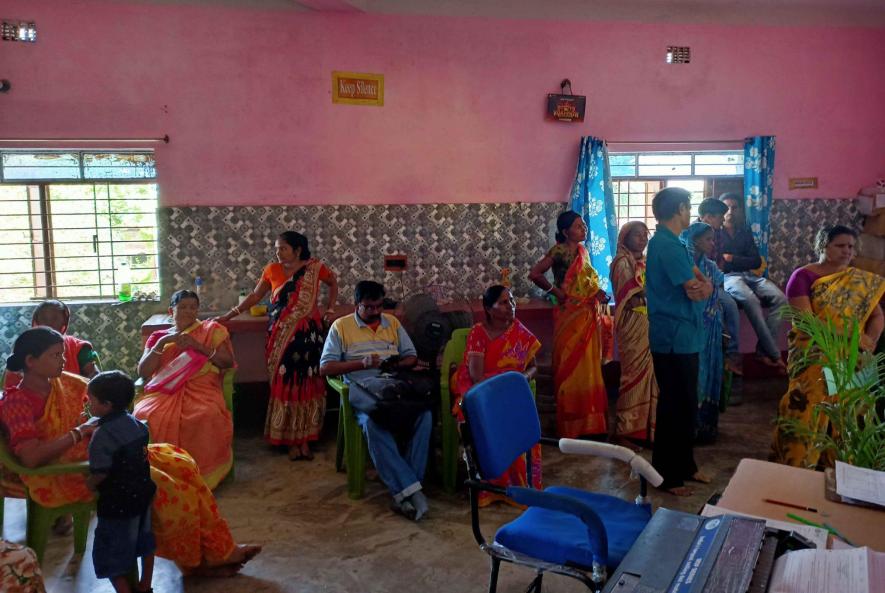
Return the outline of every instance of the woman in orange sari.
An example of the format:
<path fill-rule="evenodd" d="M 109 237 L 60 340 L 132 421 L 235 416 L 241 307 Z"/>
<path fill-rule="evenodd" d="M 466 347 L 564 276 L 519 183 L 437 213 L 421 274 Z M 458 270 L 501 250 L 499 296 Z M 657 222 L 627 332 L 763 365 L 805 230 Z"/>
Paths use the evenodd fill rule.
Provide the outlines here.
<path fill-rule="evenodd" d="M 170 329 L 153 332 L 146 342 L 144 352 L 138 366 L 138 374 L 147 382 L 142 396 L 135 404 L 133 415 L 149 423 L 152 441 L 168 443 L 184 449 L 194 458 L 207 485 L 213 490 L 231 470 L 233 427 L 232 418 L 224 400 L 221 370 L 234 366 L 234 356 L 227 328 L 213 320 L 198 321 L 199 299 L 197 293 L 180 289 L 171 296 L 169 312 L 174 324 Z"/>
<path fill-rule="evenodd" d="M 611 264 L 610 272 L 616 304 L 614 323 L 620 357 L 621 374 L 615 433 L 620 438 L 636 439 L 648 443 L 653 442 L 655 409 L 657 403 L 658 387 L 655 379 L 648 337 L 649 325 L 645 297 L 645 262 L 644 251 L 648 243 L 649 230 L 642 221 L 630 221 L 622 227 L 618 236 L 617 253 Z"/>
<path fill-rule="evenodd" d="M 587 226 L 578 214 L 572 211 L 561 213 L 557 220 L 556 243 L 531 270 L 530 279 L 540 288 L 556 297 L 559 306 L 554 310 L 554 330 L 553 363 L 556 398 L 558 436 L 567 438 L 607 433 L 607 398 L 601 370 L 602 359 L 603 307 L 609 298 L 599 286 L 598 275 L 591 265 L 589 255 L 583 244 L 587 236 Z M 545 274 L 552 268 L 554 278 L 553 285 L 546 279 Z"/>
<path fill-rule="evenodd" d="M 503 372 L 514 371 L 523 373 L 527 380 L 531 380 L 537 371 L 535 356 L 541 345 L 535 336 L 520 322 L 515 318 L 516 302 L 509 289 L 501 285 L 494 285 L 486 290 L 482 298 L 486 321 L 475 324 L 468 336 L 463 360 L 452 379 L 451 391 L 454 397 L 453 414 L 463 423 L 463 415 L 459 404 L 462 396 L 475 384 Z M 503 487 L 528 485 L 527 475 L 531 477 L 531 487 L 541 490 L 541 451 L 538 443 L 530 452 L 530 465 L 527 469 L 525 455 L 518 458 L 504 474 L 491 482 Z M 496 500 L 510 501 L 506 497 L 482 491 L 479 502 L 480 506 L 485 506 Z"/>
<path fill-rule="evenodd" d="M 12 354 L 7 360 L 7 367 L 24 375 L 19 385 L 6 389 L 0 404 L 0 425 L 11 449 L 23 465 L 34 468 L 51 463 L 84 461 L 87 457 L 88 438 L 94 430 L 95 423 L 83 422 L 87 380 L 64 371 L 64 348 L 62 336 L 50 328 L 39 327 L 25 331 L 16 339 Z M 158 488 L 151 510 L 155 519 L 152 523 L 157 543 L 157 555 L 175 561 L 184 572 L 209 576 L 231 576 L 260 551 L 260 546 L 235 544 L 226 522 L 219 514 L 215 499 L 203 480 L 193 459 L 184 450 L 165 443 L 148 445 L 148 455 L 152 479 Z M 94 499 L 83 474 L 19 476 L 19 495 L 26 488 L 31 498 L 46 507 L 56 507 Z M 9 495 L 10 484 L 4 475 L 4 487 Z"/>
<path fill-rule="evenodd" d="M 314 459 L 309 444 L 319 438 L 325 411 L 325 382 L 319 374 L 319 363 L 325 336 L 324 326 L 329 324 L 337 296 L 337 282 L 335 274 L 319 260 L 312 258 L 306 237 L 298 233 L 287 230 L 276 239 L 276 253 L 278 261 L 267 265 L 256 287 L 241 304 L 218 320 L 228 320 L 261 300 L 271 290 L 270 323 L 266 348 L 267 371 L 270 383 L 270 393 L 265 428 L 265 438 L 272 445 L 287 447 L 290 460 Z M 328 301 L 322 315 L 319 310 L 320 282 L 328 285 Z"/>

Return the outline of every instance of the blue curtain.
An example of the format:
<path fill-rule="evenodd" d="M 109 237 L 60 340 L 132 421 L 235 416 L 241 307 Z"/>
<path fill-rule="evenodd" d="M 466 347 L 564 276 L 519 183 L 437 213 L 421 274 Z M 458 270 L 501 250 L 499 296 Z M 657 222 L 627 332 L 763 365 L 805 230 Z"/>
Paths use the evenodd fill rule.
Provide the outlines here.
<path fill-rule="evenodd" d="M 760 254 L 763 259 L 763 266 L 757 272 L 767 276 L 768 249 L 770 229 L 769 218 L 773 196 L 773 178 L 775 154 L 775 136 L 757 136 L 745 139 L 744 152 L 744 190 L 746 201 L 747 222 L 752 232 Z"/>
<path fill-rule="evenodd" d="M 571 190 L 569 204 L 571 209 L 581 215 L 589 230 L 585 245 L 590 255 L 592 264 L 600 278 L 601 288 L 607 292 L 611 292 L 609 268 L 616 248 L 617 232 L 617 222 L 608 156 L 608 150 L 604 140 L 589 136 L 582 138 L 575 180 Z"/>

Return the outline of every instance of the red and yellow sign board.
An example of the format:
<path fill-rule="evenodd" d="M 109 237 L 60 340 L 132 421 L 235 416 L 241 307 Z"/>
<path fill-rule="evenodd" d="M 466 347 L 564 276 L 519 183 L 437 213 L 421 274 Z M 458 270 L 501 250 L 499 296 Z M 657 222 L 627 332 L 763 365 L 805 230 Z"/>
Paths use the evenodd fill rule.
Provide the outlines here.
<path fill-rule="evenodd" d="M 384 96 L 384 77 L 380 74 L 360 73 L 332 71 L 332 103 L 383 106 Z"/>

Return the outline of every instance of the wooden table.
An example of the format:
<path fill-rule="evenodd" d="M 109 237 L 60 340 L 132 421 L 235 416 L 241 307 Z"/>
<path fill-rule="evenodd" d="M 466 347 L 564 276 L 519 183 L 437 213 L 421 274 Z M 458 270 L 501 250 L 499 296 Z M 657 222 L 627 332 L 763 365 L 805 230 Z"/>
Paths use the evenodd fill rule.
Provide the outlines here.
<path fill-rule="evenodd" d="M 224 323 L 230 333 L 238 368 L 236 378 L 236 383 L 267 382 L 267 377 L 264 355 L 268 316 L 255 317 L 246 312 Z M 524 325 L 538 337 L 542 344 L 542 348 L 538 355 L 539 362 L 549 361 L 553 337 L 552 305 L 545 300 L 533 299 L 517 305 L 517 316 Z M 155 314 L 142 324 L 141 331 L 142 341 L 145 342 L 152 332 L 166 329 L 171 326 L 173 320 L 166 314 Z M 354 312 L 354 306 L 350 304 L 339 304 L 334 308 L 332 318 L 336 319 Z M 476 321 L 483 319 L 483 311 L 480 300 L 469 302 Z M 441 305 L 441 311 L 460 309 L 464 305 L 455 303 Z M 207 312 L 200 315 L 201 319 L 217 316 L 222 313 Z M 400 317 L 402 311 L 398 309 L 392 312 Z"/>
<path fill-rule="evenodd" d="M 885 551 L 885 511 L 830 501 L 825 498 L 824 473 L 753 459 L 742 459 L 728 484 L 717 506 L 739 512 L 783 521 L 796 522 L 786 517 L 786 513 L 792 513 L 820 524 L 826 522 L 845 535 L 855 545 L 868 546 L 879 551 Z M 766 498 L 818 509 L 817 513 L 790 508 L 765 502 Z"/>

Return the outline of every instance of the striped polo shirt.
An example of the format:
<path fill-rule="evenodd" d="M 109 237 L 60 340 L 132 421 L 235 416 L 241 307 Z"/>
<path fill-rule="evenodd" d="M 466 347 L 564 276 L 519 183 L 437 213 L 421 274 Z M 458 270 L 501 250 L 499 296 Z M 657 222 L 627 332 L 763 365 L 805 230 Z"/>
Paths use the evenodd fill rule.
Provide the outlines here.
<path fill-rule="evenodd" d="M 397 318 L 389 314 L 382 313 L 380 325 L 376 329 L 372 329 L 355 313 L 336 320 L 331 327 L 325 342 L 320 362 L 320 366 L 328 362 L 349 361 L 360 360 L 369 355 L 378 354 L 382 360 L 397 354 L 401 357 L 416 356 L 416 351 L 411 340 Z M 364 377 L 377 376 L 380 371 L 376 368 L 355 371 L 346 375 L 345 379 L 359 379 Z"/>

